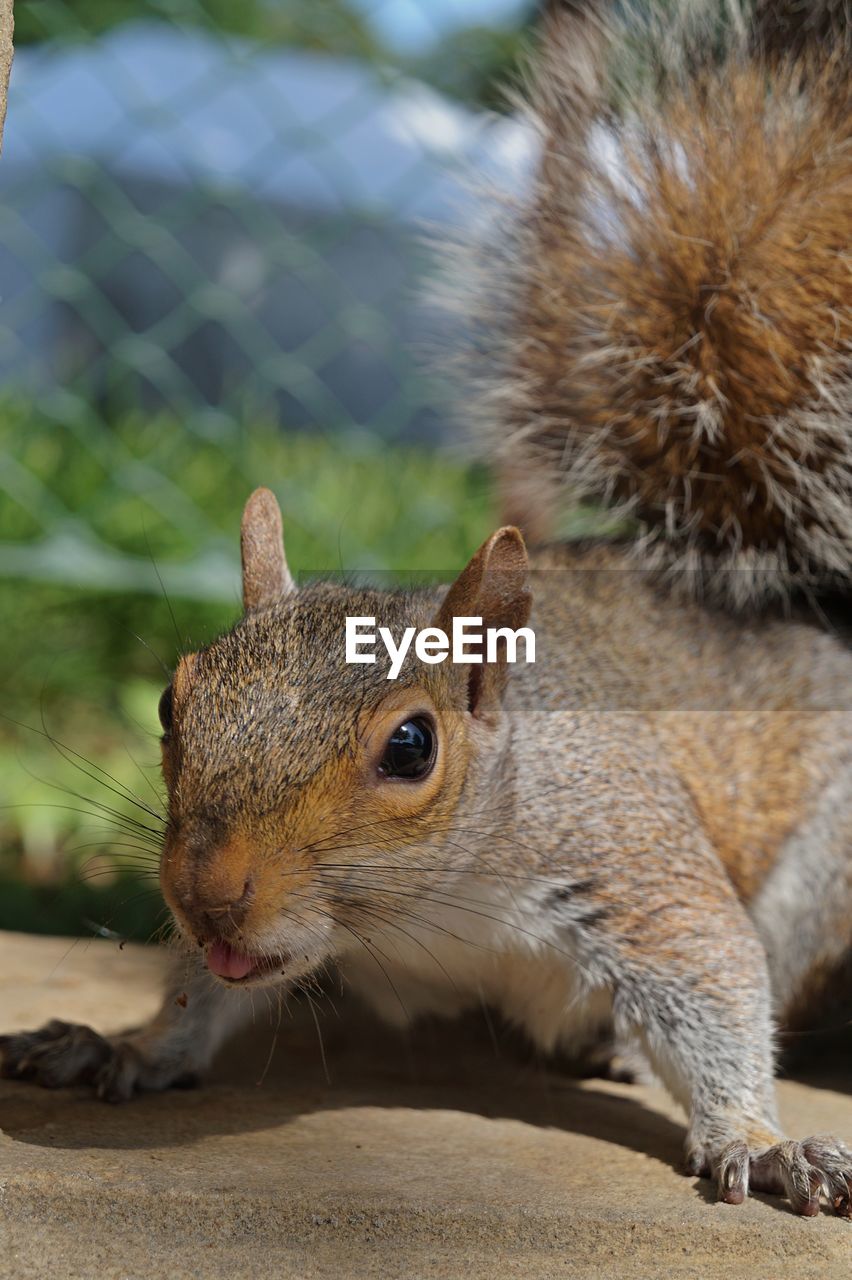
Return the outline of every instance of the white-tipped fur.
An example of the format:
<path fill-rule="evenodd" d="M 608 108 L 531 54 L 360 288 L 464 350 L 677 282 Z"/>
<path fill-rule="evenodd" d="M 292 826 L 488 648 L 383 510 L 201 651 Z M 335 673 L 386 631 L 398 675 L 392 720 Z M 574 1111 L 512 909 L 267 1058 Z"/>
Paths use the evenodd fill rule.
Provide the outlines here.
<path fill-rule="evenodd" d="M 608 5 L 565 6 L 566 16 L 546 28 L 523 108 L 542 146 L 538 175 L 523 201 L 493 200 L 489 217 L 449 251 L 452 305 L 466 317 L 465 402 L 479 450 L 504 478 L 508 517 L 535 534 L 548 532 L 546 514 L 564 501 L 596 500 L 639 529 L 634 551 L 639 564 L 668 572 L 690 591 L 742 609 L 802 588 L 847 587 L 852 579 L 852 315 L 849 303 L 849 234 L 852 229 L 849 80 L 841 53 L 773 62 L 761 51 L 769 29 L 768 7 L 759 5 L 755 28 L 746 6 L 699 1 L 616 19 Z M 643 317 L 630 272 L 649 289 L 649 316 Z M 712 181 L 729 184 L 715 227 Z M 694 287 L 677 279 L 681 261 L 694 273 Z M 801 41 L 812 27 L 797 19 Z M 749 147 L 735 140 L 749 130 Z"/>

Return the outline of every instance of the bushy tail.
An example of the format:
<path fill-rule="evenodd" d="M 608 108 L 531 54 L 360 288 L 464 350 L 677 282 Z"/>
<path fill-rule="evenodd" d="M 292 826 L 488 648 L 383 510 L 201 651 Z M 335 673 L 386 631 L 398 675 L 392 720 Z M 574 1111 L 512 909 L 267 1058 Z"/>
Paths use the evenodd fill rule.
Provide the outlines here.
<path fill-rule="evenodd" d="M 852 584 L 852 142 L 848 4 L 843 0 L 759 0 L 747 9 L 735 0 L 682 0 L 625 18 L 625 5 L 554 3 L 536 60 L 528 104 L 542 147 L 538 178 L 526 202 L 501 221 L 478 251 L 470 331 L 475 335 L 478 418 L 486 453 L 502 473 L 508 518 L 540 535 L 548 511 L 563 498 L 603 500 L 640 526 L 637 548 L 650 566 L 692 570 L 703 591 L 738 607 L 800 588 Z"/>
<path fill-rule="evenodd" d="M 798 59 L 807 53 L 823 63 L 829 58 L 842 60 L 849 58 L 852 27 L 852 3 L 848 0 L 755 0 L 751 28 L 753 45 L 758 52 L 769 57 Z"/>

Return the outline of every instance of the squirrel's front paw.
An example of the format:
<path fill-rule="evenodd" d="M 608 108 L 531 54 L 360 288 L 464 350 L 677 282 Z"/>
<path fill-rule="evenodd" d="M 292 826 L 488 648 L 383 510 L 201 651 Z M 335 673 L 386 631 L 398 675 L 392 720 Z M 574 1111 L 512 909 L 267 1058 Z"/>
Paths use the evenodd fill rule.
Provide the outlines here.
<path fill-rule="evenodd" d="M 172 1063 L 160 1062 L 145 1054 L 140 1041 L 132 1036 L 105 1038 L 86 1026 L 54 1020 L 36 1031 L 0 1036 L 0 1074 L 5 1078 L 31 1080 L 47 1088 L 58 1088 L 79 1084 L 93 1085 L 99 1098 L 112 1102 L 129 1100 L 137 1091 L 189 1086 L 195 1079 Z"/>
<path fill-rule="evenodd" d="M 693 1149 L 687 1160 L 687 1173 L 714 1177 L 720 1201 L 738 1205 L 747 1197 L 749 1190 L 787 1197 L 794 1213 L 809 1216 L 818 1214 L 822 1195 L 837 1216 L 852 1218 L 852 1151 L 842 1142 L 829 1135 L 819 1135 L 801 1141 L 783 1140 L 770 1144 L 739 1139 L 733 1140 L 708 1155 L 704 1149 Z"/>

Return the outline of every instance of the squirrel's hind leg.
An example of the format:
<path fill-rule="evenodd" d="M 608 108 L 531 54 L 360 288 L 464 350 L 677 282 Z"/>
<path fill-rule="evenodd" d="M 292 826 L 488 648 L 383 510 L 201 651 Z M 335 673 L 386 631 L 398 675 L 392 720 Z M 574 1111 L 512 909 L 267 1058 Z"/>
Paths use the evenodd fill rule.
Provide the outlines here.
<path fill-rule="evenodd" d="M 103 1036 L 86 1026 L 53 1020 L 40 1029 L 0 1036 L 0 1074 L 6 1078 L 30 1080 L 49 1088 L 88 1084 L 105 1101 L 124 1101 L 141 1092 L 188 1086 L 208 1067 L 220 1045 L 250 1017 L 251 1007 L 247 993 L 224 988 L 195 963 L 190 975 L 185 961 L 174 967 L 161 1008 L 151 1022 L 140 1028 L 113 1036 Z"/>
<path fill-rule="evenodd" d="M 781 1041 L 786 1049 L 806 1050 L 814 1045 L 811 1032 L 848 1027 L 852 1016 L 852 786 L 852 763 L 847 761 L 845 768 L 835 763 L 835 774 L 804 824 L 790 836 L 749 910 L 766 951 L 772 986 L 775 1015 L 783 1030 L 792 1033 Z"/>

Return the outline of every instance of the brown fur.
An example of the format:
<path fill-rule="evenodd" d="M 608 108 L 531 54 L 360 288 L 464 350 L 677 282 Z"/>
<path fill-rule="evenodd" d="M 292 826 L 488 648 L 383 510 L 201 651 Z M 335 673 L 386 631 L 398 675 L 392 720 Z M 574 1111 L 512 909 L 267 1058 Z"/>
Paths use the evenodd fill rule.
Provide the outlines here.
<path fill-rule="evenodd" d="M 174 726 L 163 749 L 166 775 L 170 783 L 170 820 L 161 867 L 161 881 L 167 901 L 193 937 L 226 936 L 247 945 L 283 907 L 297 910 L 313 867 L 341 829 L 366 830 L 371 848 L 385 840 L 390 858 L 401 840 L 417 840 L 425 806 L 439 823 L 450 818 L 464 778 L 465 745 L 456 742 L 450 701 L 439 693 L 453 678 L 447 667 L 431 668 L 432 678 L 423 688 L 404 671 L 397 682 L 386 681 L 386 667 L 347 666 L 342 651 L 346 611 L 372 612 L 392 628 L 410 620 L 410 597 L 370 592 L 342 593 L 322 583 L 291 594 L 267 609 L 250 611 L 234 631 L 192 658 L 192 697 L 176 697 Z M 381 751 L 393 727 L 425 709 L 434 712 L 444 746 L 426 788 L 377 787 L 373 782 L 376 750 Z M 198 924 L 198 915 L 220 902 L 226 882 L 238 898 L 248 877 L 255 883 L 255 897 L 245 918 Z M 423 595 L 419 625 L 432 622 L 438 605 L 434 597 Z M 444 778 L 446 754 L 455 750 L 453 774 Z M 242 856 L 249 846 L 254 850 L 249 867 Z M 339 677 L 332 688 L 327 675 L 332 668 Z M 208 744 L 202 753 L 196 747 L 202 737 Z"/>
<path fill-rule="evenodd" d="M 222 936 L 249 948 L 280 912 L 328 891 L 327 855 L 343 830 L 360 833 L 339 860 L 375 864 L 373 901 L 392 915 L 395 897 L 382 898 L 388 870 L 408 847 L 440 834 L 471 806 L 488 806 L 475 790 L 476 733 L 496 731 L 507 670 L 485 668 L 486 684 L 476 668 L 424 667 L 407 660 L 398 682 L 387 682 L 384 667 L 346 666 L 342 652 L 345 613 L 372 613 L 396 630 L 406 624 L 450 626 L 454 613 L 481 615 L 488 625 L 523 625 L 529 605 L 516 537 L 500 530 L 483 546 L 447 594 L 391 595 L 320 585 L 289 594 L 272 607 L 248 613 L 235 630 L 182 664 L 175 682 L 175 721 L 165 747 L 171 816 L 161 870 L 164 892 L 177 917 L 195 937 Z M 596 545 L 541 549 L 533 558 L 534 615 L 540 653 L 535 667 L 514 674 L 506 695 L 517 721 L 576 715 L 575 732 L 597 739 L 595 769 L 581 785 L 582 804 L 606 813 L 612 786 L 636 791 L 635 805 L 607 817 L 614 858 L 625 850 L 645 868 L 659 861 L 659 850 L 671 845 L 683 799 L 664 798 L 675 779 L 690 813 L 741 902 L 748 904 L 763 885 L 790 836 L 826 787 L 852 709 L 849 658 L 826 634 L 787 621 L 744 623 L 673 599 L 630 563 L 630 548 Z M 434 773 L 418 788 L 376 785 L 376 759 L 394 726 L 425 710 L 434 717 L 442 744 Z M 598 882 L 599 902 L 622 933 L 649 942 L 647 894 L 625 895 L 623 878 L 601 878 L 601 848 L 594 844 L 579 873 Z M 246 918 L 197 922 L 200 914 L 239 894 L 250 879 L 255 889 Z M 542 831 L 530 837 L 544 859 L 562 802 L 558 797 Z M 654 937 L 653 946 L 677 952 L 683 920 L 671 935 Z M 503 766 L 507 787 L 518 764 L 517 755 Z M 706 914 L 709 900 L 698 891 L 694 909 Z M 420 877 L 407 875 L 406 890 L 416 892 Z M 347 920 L 357 929 L 361 907 Z M 558 863 L 560 834 L 551 854 Z"/>
<path fill-rule="evenodd" d="M 852 552 L 852 322 L 849 246 L 852 227 L 852 81 L 838 71 L 839 55 L 818 69 L 811 58 L 767 60 L 734 41 L 719 65 L 687 58 L 653 91 L 648 70 L 628 68 L 625 89 L 614 52 L 622 33 L 593 6 L 599 21 L 551 23 L 532 86 L 532 110 L 543 144 L 540 179 L 531 200 L 490 239 L 479 262 L 485 283 L 464 281 L 474 300 L 478 344 L 485 451 L 502 466 L 509 515 L 536 533 L 561 493 L 603 499 L 643 522 L 646 563 L 698 569 L 692 583 L 738 605 L 803 584 L 849 583 Z"/>
<path fill-rule="evenodd" d="M 852 692 L 833 688 L 814 673 L 832 642 L 812 629 L 777 623 L 734 621 L 717 612 L 709 625 L 704 612 L 655 588 L 648 573 L 631 567 L 630 548 L 602 545 L 547 548 L 533 555 L 537 606 L 533 622 L 553 639 L 541 652 L 568 656 L 570 679 L 581 688 L 580 705 L 608 713 L 620 707 L 652 725 L 686 788 L 707 835 L 742 900 L 749 902 L 772 867 L 785 841 L 807 811 L 829 770 L 834 746 L 843 740 L 842 718 L 852 709 Z M 553 701 L 571 697 L 557 676 L 553 684 Z"/>
<path fill-rule="evenodd" d="M 281 517 L 277 502 L 269 489 L 261 488 L 253 493 L 246 507 L 241 526 L 241 550 L 244 608 L 248 610 L 268 605 L 293 588 L 284 555 Z"/>
<path fill-rule="evenodd" d="M 323 583 L 292 590 L 274 499 L 263 491 L 250 499 L 242 526 L 246 615 L 231 632 L 182 662 L 162 709 L 169 806 L 160 876 L 184 941 L 220 980 L 196 964 L 146 1030 L 109 1040 L 63 1023 L 0 1040 L 3 1072 L 55 1085 L 90 1080 L 110 1099 L 172 1084 L 205 1065 L 250 1008 L 255 987 L 311 985 L 327 963 L 391 1020 L 492 1004 L 545 1051 L 582 1048 L 616 1034 L 636 1043 L 688 1114 L 687 1168 L 714 1175 L 721 1200 L 739 1204 L 751 1189 L 786 1195 L 796 1213 L 817 1215 L 822 1194 L 838 1215 L 852 1217 L 852 1151 L 833 1137 L 783 1141 L 773 1099 L 773 1019 L 799 1021 L 805 1002 L 848 981 L 852 917 L 852 652 L 812 616 L 737 616 L 677 598 L 636 565 L 633 545 L 539 549 L 528 589 L 524 542 L 515 528 L 497 530 L 447 590 L 389 593 Z M 846 101 L 838 73 L 744 60 L 745 38 L 717 62 L 683 46 L 683 61 L 667 61 L 659 117 L 637 103 L 618 129 L 621 159 L 639 194 L 638 204 L 595 164 L 592 127 L 617 105 L 614 79 L 602 99 L 599 9 L 593 5 L 572 49 L 558 35 L 538 95 L 547 140 L 542 182 L 511 249 L 519 287 L 500 354 L 507 362 L 491 399 L 508 486 L 523 475 L 536 517 L 561 485 L 603 493 L 665 533 L 666 556 L 702 569 L 738 565 L 738 586 L 711 581 L 724 599 L 753 603 L 756 593 L 849 573 L 849 461 L 844 264 L 848 190 Z M 495 626 L 525 624 L 533 600 L 535 665 L 425 665 L 410 652 L 394 685 L 385 662 L 351 666 L 344 661 L 345 617 L 371 615 L 396 633 L 474 615 Z M 414 716 L 432 722 L 431 771 L 412 779 L 381 765 L 390 736 Z"/>

